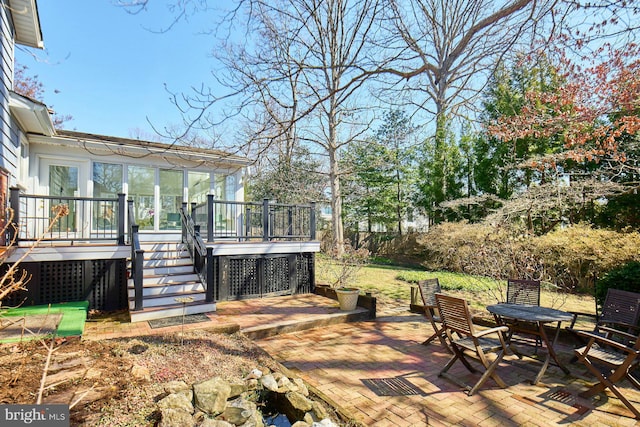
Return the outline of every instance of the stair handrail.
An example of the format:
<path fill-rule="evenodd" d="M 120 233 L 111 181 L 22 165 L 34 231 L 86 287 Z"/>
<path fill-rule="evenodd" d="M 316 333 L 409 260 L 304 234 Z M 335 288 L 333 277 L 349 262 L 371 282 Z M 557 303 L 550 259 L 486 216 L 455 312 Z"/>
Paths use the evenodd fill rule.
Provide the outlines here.
<path fill-rule="evenodd" d="M 139 237 L 139 225 L 136 224 L 134 210 L 134 203 L 132 199 L 127 200 L 128 221 L 129 227 L 129 243 L 131 247 L 131 272 L 134 282 L 134 311 L 138 311 L 143 309 L 143 271 L 144 251 L 141 247 Z"/>
<path fill-rule="evenodd" d="M 210 303 L 214 301 L 213 258 L 213 248 L 207 246 L 202 238 L 200 234 L 200 226 L 195 224 L 193 219 L 195 206 L 190 213 L 187 208 L 187 204 L 183 203 L 180 213 L 182 227 L 182 241 L 186 246 L 194 266 L 195 271 L 206 289 L 205 302 Z"/>

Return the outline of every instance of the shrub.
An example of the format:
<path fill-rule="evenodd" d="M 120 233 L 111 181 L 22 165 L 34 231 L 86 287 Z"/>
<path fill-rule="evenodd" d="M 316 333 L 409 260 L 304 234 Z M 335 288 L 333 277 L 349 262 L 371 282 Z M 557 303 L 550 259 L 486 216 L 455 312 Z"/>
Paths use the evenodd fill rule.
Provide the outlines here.
<path fill-rule="evenodd" d="M 619 232 L 593 228 L 589 225 L 581 224 L 559 229 L 542 236 L 529 236 L 519 229 L 505 226 L 493 226 L 461 222 L 441 224 L 432 228 L 420 238 L 425 259 L 422 266 L 431 271 L 443 270 L 499 279 L 516 278 L 540 280 L 543 284 L 567 292 L 593 292 L 596 278 L 630 261 L 640 261 L 640 234 Z"/>
<path fill-rule="evenodd" d="M 640 252 L 640 235 L 636 233 L 624 233 L 601 229 L 595 229 L 585 224 L 580 224 L 557 230 L 542 236 L 531 238 L 529 242 L 530 250 L 544 267 L 547 275 L 551 280 L 565 288 L 576 290 L 583 292 L 593 292 L 595 279 L 602 276 L 607 272 L 619 267 L 632 260 L 637 260 Z"/>
<path fill-rule="evenodd" d="M 363 248 L 355 249 L 345 241 L 344 252 L 339 255 L 335 252 L 331 252 L 325 255 L 327 258 L 323 264 L 323 275 L 329 279 L 329 285 L 333 288 L 346 288 L 355 281 L 358 273 L 364 265 L 368 263 L 370 255 L 369 251 Z"/>
<path fill-rule="evenodd" d="M 640 262 L 636 261 L 631 261 L 620 267 L 612 270 L 607 273 L 596 282 L 595 292 L 595 296 L 598 307 L 603 305 L 608 289 L 611 288 L 640 293 Z"/>

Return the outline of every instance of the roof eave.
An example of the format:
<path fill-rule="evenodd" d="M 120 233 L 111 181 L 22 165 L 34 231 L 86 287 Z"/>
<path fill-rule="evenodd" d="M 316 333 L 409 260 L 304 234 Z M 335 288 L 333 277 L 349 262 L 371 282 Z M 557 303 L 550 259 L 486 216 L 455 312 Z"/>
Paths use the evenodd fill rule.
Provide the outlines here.
<path fill-rule="evenodd" d="M 11 113 L 16 119 L 25 133 L 42 134 L 40 135 L 52 136 L 56 134 L 55 129 L 49 110 L 45 104 L 36 101 L 12 91 L 9 91 L 9 105 Z"/>
<path fill-rule="evenodd" d="M 15 31 L 15 42 L 22 45 L 40 49 L 44 49 L 44 43 L 40 23 L 37 4 L 37 0 L 8 0 Z"/>

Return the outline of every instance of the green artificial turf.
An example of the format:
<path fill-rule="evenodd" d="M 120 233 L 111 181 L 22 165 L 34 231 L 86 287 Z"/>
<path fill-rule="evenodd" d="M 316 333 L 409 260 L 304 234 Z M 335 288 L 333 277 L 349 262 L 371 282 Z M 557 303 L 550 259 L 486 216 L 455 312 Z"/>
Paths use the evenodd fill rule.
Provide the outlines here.
<path fill-rule="evenodd" d="M 79 302 L 72 302 L 47 305 L 31 306 L 15 308 L 11 308 L 6 310 L 0 311 L 0 315 L 8 317 L 13 316 L 46 315 L 52 313 L 62 313 L 63 316 L 58 325 L 56 333 L 56 337 L 80 336 L 83 333 L 89 304 L 88 301 L 83 301 Z M 9 342 L 13 340 L 11 339 L 0 341 L 3 342 Z"/>

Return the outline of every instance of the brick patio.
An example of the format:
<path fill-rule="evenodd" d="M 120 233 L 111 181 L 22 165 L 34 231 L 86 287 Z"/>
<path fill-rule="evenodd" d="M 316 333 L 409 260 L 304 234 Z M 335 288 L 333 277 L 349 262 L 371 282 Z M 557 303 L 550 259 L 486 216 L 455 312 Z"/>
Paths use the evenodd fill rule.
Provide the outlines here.
<path fill-rule="evenodd" d="M 559 369 L 551 365 L 538 385 L 530 384 L 540 366 L 539 362 L 526 358 L 521 360 L 512 355 L 507 355 L 497 370 L 509 387 L 501 390 L 490 380 L 474 395 L 469 397 L 455 384 L 436 375 L 450 357 L 440 343 L 420 344 L 431 332 L 431 327 L 421 315 L 411 313 L 402 307 L 379 312 L 377 320 L 341 323 L 336 301 L 313 295 L 305 295 L 218 303 L 218 312 L 207 315 L 214 321 L 185 326 L 189 328 L 227 328 L 238 328 L 251 334 L 275 324 L 280 333 L 274 336 L 255 339 L 256 343 L 289 369 L 301 377 L 329 401 L 339 406 L 346 415 L 366 426 L 519 426 L 586 425 L 623 426 L 636 425 L 636 421 L 611 392 L 589 401 L 576 396 L 594 380 L 579 363 L 570 365 L 571 375 L 566 375 Z M 132 324 L 124 322 L 87 323 L 84 340 L 155 333 L 147 324 Z M 471 383 L 475 377 L 458 362 L 449 372 L 458 375 L 467 375 Z M 558 349 L 562 360 L 570 360 L 571 347 L 559 344 Z M 625 383 L 627 392 L 632 402 L 640 402 L 640 393 Z M 310 329 L 295 330 L 309 327 L 312 318 L 320 326 Z M 164 333 L 181 327 L 162 328 Z M 257 337 L 266 335 L 263 330 Z"/>

